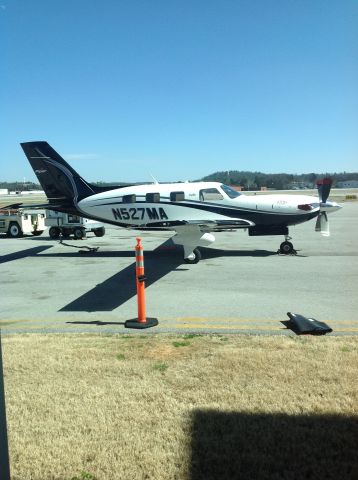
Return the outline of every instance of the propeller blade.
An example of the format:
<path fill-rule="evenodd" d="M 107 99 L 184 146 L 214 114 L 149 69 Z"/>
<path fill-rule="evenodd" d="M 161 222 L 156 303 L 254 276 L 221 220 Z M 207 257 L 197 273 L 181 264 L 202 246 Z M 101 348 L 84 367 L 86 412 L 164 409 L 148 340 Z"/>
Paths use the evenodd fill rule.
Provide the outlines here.
<path fill-rule="evenodd" d="M 317 218 L 316 224 L 315 227 L 315 231 L 316 231 L 320 232 L 322 236 L 326 236 L 326 237 L 330 236 L 329 224 L 327 214 L 326 212 L 320 212 Z"/>
<path fill-rule="evenodd" d="M 330 236 L 329 224 L 327 214 L 326 212 L 322 212 L 321 225 L 321 235 L 326 236 Z"/>
<path fill-rule="evenodd" d="M 319 199 L 320 203 L 325 203 L 328 199 L 331 188 L 332 183 L 332 179 L 328 178 L 323 178 L 325 179 L 319 180 L 318 179 L 317 184 Z"/>
<path fill-rule="evenodd" d="M 315 231 L 320 232 L 321 232 L 321 213 L 319 213 L 317 217 L 316 223 L 315 226 Z"/>

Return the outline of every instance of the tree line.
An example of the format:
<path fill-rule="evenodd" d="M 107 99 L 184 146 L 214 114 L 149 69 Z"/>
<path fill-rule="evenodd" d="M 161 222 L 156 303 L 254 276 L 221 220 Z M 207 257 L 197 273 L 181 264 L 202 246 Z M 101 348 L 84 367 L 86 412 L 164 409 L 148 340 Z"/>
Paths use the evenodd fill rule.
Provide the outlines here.
<path fill-rule="evenodd" d="M 3 189 L 7 189 L 10 191 L 15 191 L 34 190 L 42 190 L 42 188 L 38 183 L 30 182 L 17 181 L 11 182 L 0 181 L 0 188 Z"/>
<path fill-rule="evenodd" d="M 200 181 L 213 181 L 236 186 L 241 186 L 243 190 L 258 190 L 262 187 L 275 190 L 294 188 L 313 188 L 317 180 L 327 177 L 331 178 L 334 186 L 341 181 L 358 180 L 358 173 L 349 173 L 345 172 L 337 173 L 318 173 L 296 174 L 279 173 L 277 174 L 268 174 L 260 172 L 242 171 L 233 170 L 229 171 L 220 171 L 201 178 Z M 0 181 L 0 188 L 12 191 L 35 190 L 43 190 L 39 183 L 18 181 L 19 182 L 6 182 Z M 105 186 L 126 185 L 122 182 L 100 182 L 92 182 L 99 186 Z"/>
<path fill-rule="evenodd" d="M 260 172 L 242 171 L 233 170 L 235 171 L 219 171 L 202 178 L 201 181 L 212 181 L 224 183 L 229 185 L 240 186 L 245 190 L 257 190 L 264 187 L 280 190 L 280 189 L 299 188 L 313 188 L 318 180 L 327 177 L 331 178 L 333 187 L 340 181 L 358 180 L 358 173 L 349 173 L 345 172 L 337 173 L 318 173 L 296 174 L 279 173 L 275 174 L 268 174 Z"/>

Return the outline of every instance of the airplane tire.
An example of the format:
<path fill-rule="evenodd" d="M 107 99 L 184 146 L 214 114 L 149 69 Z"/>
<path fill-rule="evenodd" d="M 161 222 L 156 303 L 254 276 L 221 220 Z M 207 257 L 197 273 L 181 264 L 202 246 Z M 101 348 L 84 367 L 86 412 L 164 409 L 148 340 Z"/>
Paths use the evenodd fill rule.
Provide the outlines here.
<path fill-rule="evenodd" d="M 189 264 L 194 264 L 198 263 L 201 259 L 202 258 L 200 250 L 197 248 L 195 248 L 190 256 L 191 257 L 184 258 L 184 261 Z"/>
<path fill-rule="evenodd" d="M 7 234 L 9 236 L 13 238 L 17 238 L 22 236 L 23 234 L 21 229 L 18 223 L 16 222 L 11 222 L 9 226 Z"/>
<path fill-rule="evenodd" d="M 49 232 L 49 234 L 50 238 L 54 239 L 58 239 L 60 235 L 60 229 L 56 227 L 50 227 Z"/>
<path fill-rule="evenodd" d="M 294 248 L 292 243 L 288 241 L 284 241 L 286 242 L 282 242 L 280 246 L 280 253 L 288 255 L 288 254 L 292 254 L 294 252 Z"/>
<path fill-rule="evenodd" d="M 105 232 L 105 228 L 104 227 L 100 227 L 102 228 L 99 228 L 95 230 L 94 229 L 94 233 L 96 237 L 100 237 L 104 236 Z"/>

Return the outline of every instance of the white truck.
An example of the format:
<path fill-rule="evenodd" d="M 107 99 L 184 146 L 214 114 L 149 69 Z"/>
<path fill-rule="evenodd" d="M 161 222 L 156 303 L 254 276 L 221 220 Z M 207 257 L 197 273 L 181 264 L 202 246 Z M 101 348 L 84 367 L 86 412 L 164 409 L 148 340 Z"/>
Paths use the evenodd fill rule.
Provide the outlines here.
<path fill-rule="evenodd" d="M 16 238 L 21 237 L 26 234 L 31 234 L 37 236 L 42 234 L 45 229 L 45 210 L 17 209 L 0 209 L 0 233 L 4 233 L 11 237 Z"/>
<path fill-rule="evenodd" d="M 57 239 L 61 235 L 64 237 L 68 237 L 72 235 L 77 239 L 85 238 L 87 232 L 93 232 L 98 237 L 102 237 L 105 233 L 105 228 L 103 223 L 92 220 L 68 213 L 57 212 L 50 210 L 46 210 L 46 216 L 45 223 L 46 227 L 49 227 L 49 236 L 53 239 Z"/>

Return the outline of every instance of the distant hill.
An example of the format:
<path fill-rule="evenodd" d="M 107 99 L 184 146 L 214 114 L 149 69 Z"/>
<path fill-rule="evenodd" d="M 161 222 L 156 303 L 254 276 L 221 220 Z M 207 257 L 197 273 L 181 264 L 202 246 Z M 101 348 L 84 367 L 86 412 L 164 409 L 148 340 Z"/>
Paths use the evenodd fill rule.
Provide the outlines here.
<path fill-rule="evenodd" d="M 202 178 L 201 181 L 214 181 L 232 185 L 240 186 L 245 190 L 256 190 L 265 187 L 280 190 L 280 189 L 301 188 L 313 188 L 317 180 L 326 177 L 332 178 L 333 184 L 333 188 L 339 181 L 358 180 L 358 173 L 349 173 L 345 172 L 339 173 L 319 173 L 297 174 L 277 173 L 279 174 L 268 174 L 260 172 L 242 171 L 219 171 Z"/>

